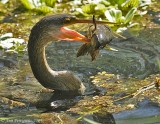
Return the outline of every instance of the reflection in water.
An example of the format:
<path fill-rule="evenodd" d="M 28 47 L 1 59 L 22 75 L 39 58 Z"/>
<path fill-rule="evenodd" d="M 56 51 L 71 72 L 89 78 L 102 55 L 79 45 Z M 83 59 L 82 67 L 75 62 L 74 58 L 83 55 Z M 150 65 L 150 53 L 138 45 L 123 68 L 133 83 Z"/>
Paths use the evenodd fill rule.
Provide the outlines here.
<path fill-rule="evenodd" d="M 141 31 L 139 36 L 137 37 L 132 37 L 129 35 L 127 40 L 117 39 L 116 39 L 111 42 L 111 46 L 119 51 L 113 51 L 101 50 L 99 55 L 96 60 L 92 62 L 89 56 L 85 56 L 78 58 L 76 57 L 76 53 L 78 49 L 81 44 L 76 42 L 72 42 L 72 43 L 64 41 L 63 42 L 53 43 L 47 49 L 47 51 L 48 61 L 52 68 L 56 70 L 64 70 L 62 69 L 70 70 L 78 74 L 81 78 L 86 80 L 85 76 L 93 75 L 99 71 L 105 71 L 113 73 L 122 74 L 125 76 L 129 76 L 134 77 L 143 78 L 151 74 L 160 72 L 159 71 L 157 60 L 158 62 L 160 58 L 160 43 L 158 40 L 160 37 L 160 30 L 147 29 L 146 31 Z"/>

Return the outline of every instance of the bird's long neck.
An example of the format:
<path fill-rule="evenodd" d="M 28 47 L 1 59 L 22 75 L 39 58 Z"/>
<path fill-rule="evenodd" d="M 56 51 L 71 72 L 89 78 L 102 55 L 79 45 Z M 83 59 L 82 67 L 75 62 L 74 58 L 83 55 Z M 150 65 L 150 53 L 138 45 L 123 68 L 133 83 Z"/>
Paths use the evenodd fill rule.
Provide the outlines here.
<path fill-rule="evenodd" d="M 49 66 L 46 59 L 45 54 L 45 47 L 49 40 L 48 38 L 43 38 L 43 36 L 39 35 L 37 35 L 32 31 L 30 35 L 28 46 L 28 50 L 29 60 L 33 73 L 36 78 L 41 84 L 42 85 L 47 88 L 59 91 L 68 92 L 78 94 L 82 94 L 84 90 L 84 87 L 80 79 L 73 75 L 73 73 L 69 71 L 53 71 Z"/>

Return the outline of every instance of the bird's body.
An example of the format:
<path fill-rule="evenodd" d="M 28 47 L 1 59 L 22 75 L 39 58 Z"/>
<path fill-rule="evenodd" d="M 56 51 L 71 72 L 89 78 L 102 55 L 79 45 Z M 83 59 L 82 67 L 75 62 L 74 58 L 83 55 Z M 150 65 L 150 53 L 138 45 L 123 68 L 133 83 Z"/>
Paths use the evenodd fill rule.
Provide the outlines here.
<path fill-rule="evenodd" d="M 84 88 L 83 84 L 79 78 L 75 76 L 74 75 L 72 72 L 68 71 L 53 71 L 49 66 L 46 59 L 45 54 L 45 48 L 48 43 L 52 41 L 57 41 L 56 35 L 57 37 L 60 33 L 60 29 L 63 25 L 62 22 L 65 17 L 65 15 L 61 15 L 58 19 L 57 15 L 58 16 L 57 14 L 56 16 L 46 17 L 41 20 L 32 28 L 31 33 L 29 39 L 28 46 L 28 50 L 29 60 L 33 73 L 36 78 L 41 84 L 42 85 L 47 88 L 61 91 L 66 92 L 72 92 L 76 94 L 82 94 L 84 90 Z M 66 18 L 69 16 L 69 17 L 71 16 L 67 15 Z M 59 18 L 62 17 L 64 18 Z"/>
<path fill-rule="evenodd" d="M 29 60 L 31 67 L 31 68 L 35 77 L 44 87 L 55 90 L 55 91 L 68 92 L 72 94 L 78 95 L 79 94 L 83 94 L 85 88 L 83 84 L 80 79 L 71 72 L 69 71 L 53 71 L 49 66 L 46 59 L 45 52 L 45 48 L 48 43 L 52 41 L 56 41 L 60 39 L 72 41 L 75 40 L 83 42 L 88 42 L 88 39 L 84 36 L 75 31 L 64 28 L 64 26 L 65 26 L 77 23 L 92 23 L 92 20 L 77 20 L 74 16 L 67 14 L 61 14 L 57 15 L 54 15 L 45 17 L 35 24 L 31 31 L 30 38 L 29 36 L 28 49 Z M 97 23 L 104 23 L 102 22 L 98 22 L 97 20 Z"/>

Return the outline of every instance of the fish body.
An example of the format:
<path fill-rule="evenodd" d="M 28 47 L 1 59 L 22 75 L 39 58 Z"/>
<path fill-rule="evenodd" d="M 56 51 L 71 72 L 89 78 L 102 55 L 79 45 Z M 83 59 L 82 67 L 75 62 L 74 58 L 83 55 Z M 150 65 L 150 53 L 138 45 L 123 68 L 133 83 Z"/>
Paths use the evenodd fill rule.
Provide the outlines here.
<path fill-rule="evenodd" d="M 94 60 L 99 53 L 99 50 L 104 48 L 105 46 L 111 42 L 114 37 L 114 36 L 111 30 L 108 26 L 104 25 L 97 25 L 97 27 L 93 34 L 92 35 L 89 42 L 82 45 L 79 49 L 77 53 L 77 57 L 82 56 L 88 54 L 90 54 L 91 58 L 92 56 L 92 61 Z"/>

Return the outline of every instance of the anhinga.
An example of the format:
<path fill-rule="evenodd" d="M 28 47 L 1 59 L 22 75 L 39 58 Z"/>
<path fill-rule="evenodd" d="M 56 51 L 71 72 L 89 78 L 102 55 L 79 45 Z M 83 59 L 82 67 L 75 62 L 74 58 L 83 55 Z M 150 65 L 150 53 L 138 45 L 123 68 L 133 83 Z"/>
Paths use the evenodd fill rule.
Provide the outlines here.
<path fill-rule="evenodd" d="M 89 42 L 87 38 L 79 33 L 73 30 L 67 28 L 63 26 L 66 26 L 71 25 L 77 23 L 93 23 L 93 21 L 91 20 L 79 20 L 74 16 L 67 14 L 57 14 L 59 15 L 55 15 L 47 16 L 43 18 L 37 23 L 35 25 L 32 29 L 31 32 L 29 39 L 28 46 L 28 50 L 29 60 L 33 73 L 35 77 L 40 83 L 42 85 L 47 88 L 52 89 L 56 91 L 59 91 L 72 93 L 76 95 L 81 94 L 83 94 L 85 88 L 83 84 L 79 78 L 75 76 L 72 72 L 68 71 L 55 71 L 50 68 L 47 62 L 45 54 L 45 48 L 49 42 L 53 41 L 62 40 L 72 41 Z M 109 22 L 96 21 L 97 24 L 106 24 Z"/>

